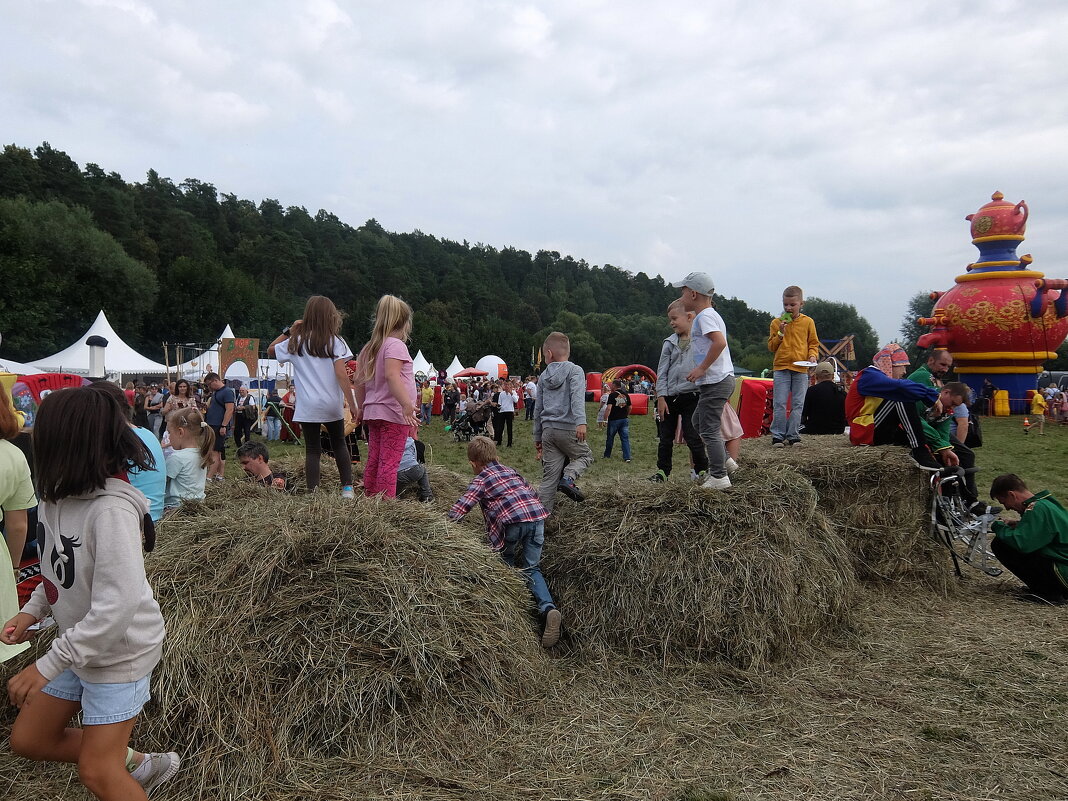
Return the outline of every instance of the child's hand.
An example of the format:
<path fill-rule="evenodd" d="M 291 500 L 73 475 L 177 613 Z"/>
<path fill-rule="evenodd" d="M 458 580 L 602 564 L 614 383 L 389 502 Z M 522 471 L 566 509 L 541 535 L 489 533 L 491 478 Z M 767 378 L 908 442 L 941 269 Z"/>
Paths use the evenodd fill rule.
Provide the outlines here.
<path fill-rule="evenodd" d="M 587 427 L 584 423 L 576 427 L 576 437 L 579 442 L 585 442 L 587 437 Z"/>
<path fill-rule="evenodd" d="M 788 322 L 781 318 L 778 318 L 778 332 L 780 335 L 784 333 L 784 330 Z"/>
<path fill-rule="evenodd" d="M 0 637 L 0 641 L 9 645 L 15 645 L 32 640 L 36 635 L 37 631 L 27 632 L 28 627 L 37 623 L 36 618 L 26 613 L 20 612 L 16 616 L 5 623 Z"/>
<path fill-rule="evenodd" d="M 536 454 L 536 460 L 541 462 L 542 458 L 542 442 L 535 442 Z"/>
<path fill-rule="evenodd" d="M 8 685 L 8 693 L 10 702 L 20 708 L 34 695 L 40 691 L 49 682 L 40 673 L 35 664 L 31 664 L 9 680 Z"/>

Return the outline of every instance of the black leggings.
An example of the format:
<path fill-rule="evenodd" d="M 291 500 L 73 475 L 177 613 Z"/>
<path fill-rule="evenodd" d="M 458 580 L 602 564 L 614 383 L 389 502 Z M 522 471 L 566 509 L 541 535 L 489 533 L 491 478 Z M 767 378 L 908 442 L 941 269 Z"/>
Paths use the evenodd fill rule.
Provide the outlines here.
<path fill-rule="evenodd" d="M 339 472 L 341 483 L 343 487 L 352 485 L 352 467 L 350 455 L 345 440 L 343 419 L 324 423 L 301 422 L 306 448 L 306 483 L 309 490 L 318 486 L 320 479 L 320 460 L 322 451 L 319 431 L 321 426 L 326 428 Z"/>

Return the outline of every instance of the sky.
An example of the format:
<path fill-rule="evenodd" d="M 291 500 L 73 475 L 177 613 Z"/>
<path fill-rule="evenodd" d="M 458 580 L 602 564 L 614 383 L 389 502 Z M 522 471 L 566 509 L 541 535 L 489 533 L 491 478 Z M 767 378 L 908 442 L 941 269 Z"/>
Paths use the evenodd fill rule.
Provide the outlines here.
<path fill-rule="evenodd" d="M 1060 0 L 885 1 L 563 0 L 558 2 L 261 0 L 255 3 L 117 0 L 5 2 L 0 30 L 0 140 L 31 149 L 46 140 L 75 159 L 140 182 L 150 168 L 177 182 L 193 177 L 239 197 L 330 211 L 355 227 L 374 217 L 385 228 L 536 252 L 541 248 L 674 281 L 697 269 L 712 274 L 718 292 L 775 312 L 785 285 L 799 284 L 808 295 L 853 303 L 886 341 L 897 336 L 908 300 L 919 291 L 946 290 L 976 255 L 965 218 L 1000 189 L 1010 201 L 1025 199 L 1032 211 L 1023 252 L 1050 277 L 1068 277 L 1068 4 Z"/>

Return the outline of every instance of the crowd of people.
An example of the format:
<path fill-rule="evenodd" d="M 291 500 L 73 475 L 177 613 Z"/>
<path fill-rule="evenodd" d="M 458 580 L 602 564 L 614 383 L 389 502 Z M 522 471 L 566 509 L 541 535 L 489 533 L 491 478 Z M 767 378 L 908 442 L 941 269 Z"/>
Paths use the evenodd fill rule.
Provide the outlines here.
<path fill-rule="evenodd" d="M 59 632 L 45 654 L 9 680 L 9 699 L 20 708 L 11 735 L 11 749 L 31 759 L 78 763 L 80 780 L 98 799 L 141 798 L 178 772 L 178 753 L 142 753 L 129 746 L 135 721 L 144 706 L 165 639 L 162 615 L 145 575 L 142 551 L 154 547 L 155 525 L 172 507 L 204 497 L 207 482 L 223 480 L 228 439 L 233 436 L 242 470 L 250 479 L 278 492 L 293 489 L 291 480 L 271 466 L 267 445 L 250 437 L 251 424 L 260 418 L 266 443 L 277 439 L 286 407 L 304 437 L 306 490 L 318 490 L 324 452 L 336 462 L 343 500 L 361 493 L 386 503 L 409 485 L 420 503 L 435 500 L 418 430 L 431 423 L 436 389 L 428 380 L 417 384 L 408 347 L 413 311 L 402 299 L 387 294 L 378 301 L 370 339 L 356 355 L 340 335 L 342 316 L 328 297 L 309 297 L 302 317 L 282 329 L 268 348 L 269 355 L 292 366 L 295 386 L 266 394 L 264 416 L 252 394 L 210 372 L 198 387 L 183 379 L 173 385 L 119 386 L 106 382 L 51 393 L 41 401 L 30 450 L 19 450 L 22 422 L 0 387 L 0 499 L 11 566 L 18 568 L 27 539 L 36 538 L 42 581 L 19 611 L 9 603 L 15 589 L 11 571 L 0 571 L 0 609 L 5 617 L 0 649 L 20 649 L 50 617 Z M 546 519 L 554 513 L 558 493 L 580 503 L 586 497 L 578 482 L 595 461 L 588 438 L 585 371 L 572 361 L 568 335 L 552 331 L 541 345 L 546 368 L 537 376 L 460 384 L 440 379 L 442 421 L 449 427 L 480 411 L 488 436 L 474 434 L 465 453 L 474 478 L 446 514 L 454 522 L 481 506 L 488 545 L 521 574 L 530 590 L 544 648 L 557 644 L 565 621 L 540 570 Z M 907 352 L 892 343 L 839 388 L 834 364 L 816 362 L 820 344 L 798 286 L 783 292 L 783 312 L 771 321 L 767 346 L 774 360 L 771 444 L 775 448 L 801 447 L 805 437 L 847 433 L 853 445 L 903 445 L 921 467 L 964 469 L 966 501 L 974 514 L 992 514 L 975 487 L 965 384 L 946 380 L 954 360 L 948 351 L 935 351 L 911 374 Z M 736 385 L 725 323 L 714 307 L 712 277 L 698 271 L 675 284 L 681 295 L 665 310 L 672 333 L 663 342 L 655 385 L 640 376 L 614 379 L 603 391 L 597 422 L 607 430 L 603 459 L 612 459 L 617 438 L 624 463 L 633 459 L 629 419 L 637 391 L 655 396 L 659 442 L 654 483 L 670 479 L 676 441 L 685 444 L 699 492 L 723 492 L 740 469 L 741 425 L 729 401 Z M 1018 476 L 995 478 L 990 495 L 1021 519 L 997 524 L 992 548 L 1004 565 L 1046 602 L 1061 603 L 1068 597 L 1068 513 L 1047 492 L 1032 493 Z M 523 405 L 542 473 L 537 488 L 501 460 L 499 449 L 514 447 L 515 414 Z M 367 453 L 361 487 L 353 471 L 355 431 L 365 431 Z M 68 726 L 80 711 L 82 727 Z"/>

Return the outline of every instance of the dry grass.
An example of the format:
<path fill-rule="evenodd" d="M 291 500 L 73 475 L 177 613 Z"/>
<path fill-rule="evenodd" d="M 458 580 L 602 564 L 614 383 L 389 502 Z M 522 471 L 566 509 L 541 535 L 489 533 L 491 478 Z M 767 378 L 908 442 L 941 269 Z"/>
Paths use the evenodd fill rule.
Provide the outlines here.
<path fill-rule="evenodd" d="M 917 582 L 942 592 L 946 591 L 948 577 L 946 552 L 927 534 L 928 509 L 926 503 L 929 493 L 924 475 L 914 467 L 905 448 L 890 446 L 858 448 L 849 444 L 845 436 L 805 437 L 803 447 L 773 449 L 768 438 L 745 441 L 741 463 L 766 473 L 787 466 L 797 470 L 810 482 L 818 494 L 821 508 L 852 551 L 858 576 L 867 581 Z"/>
<path fill-rule="evenodd" d="M 439 507 L 362 500 L 346 505 L 331 494 L 284 496 L 233 482 L 212 489 L 207 502 L 166 524 L 148 565 L 171 633 L 137 743 L 146 748 L 176 747 L 187 756 L 184 768 L 158 799 L 426 799 L 610 799 L 617 801 L 793 801 L 816 799 L 1053 801 L 1068 798 L 1067 753 L 1061 722 L 1068 716 L 1068 610 L 1029 606 L 1008 597 L 1013 583 L 971 576 L 949 597 L 927 588 L 922 571 L 887 571 L 880 582 L 858 585 L 852 577 L 857 552 L 807 475 L 800 451 L 782 456 L 775 470 L 757 470 L 748 451 L 735 491 L 702 496 L 680 482 L 660 488 L 617 481 L 589 483 L 586 507 L 562 501 L 546 554 L 577 647 L 547 657 L 536 646 L 524 588 L 483 545 L 479 521 L 460 527 L 443 523 L 444 487 L 463 489 L 467 476 L 438 476 Z M 15 801 L 85 799 L 69 766 L 38 766 L 0 752 L 0 793 Z M 826 637 L 852 621 L 850 637 Z M 627 582 L 613 598 L 613 579 Z M 598 613 L 594 600 L 616 608 Z M 705 598 L 716 592 L 724 610 Z"/>
<path fill-rule="evenodd" d="M 773 472 L 741 474 L 730 493 L 709 493 L 692 484 L 621 481 L 586 485 L 587 501 L 582 504 L 563 502 L 547 531 L 546 575 L 557 600 L 576 619 L 571 631 L 582 645 L 609 646 L 659 659 L 724 659 L 740 668 L 755 669 L 794 658 L 798 652 L 847 627 L 857 584 L 849 551 L 821 511 L 812 485 L 795 470 L 784 468 Z"/>

